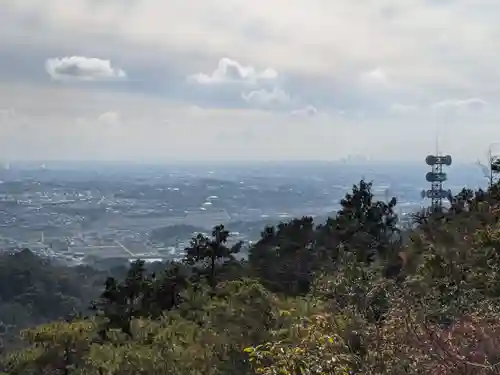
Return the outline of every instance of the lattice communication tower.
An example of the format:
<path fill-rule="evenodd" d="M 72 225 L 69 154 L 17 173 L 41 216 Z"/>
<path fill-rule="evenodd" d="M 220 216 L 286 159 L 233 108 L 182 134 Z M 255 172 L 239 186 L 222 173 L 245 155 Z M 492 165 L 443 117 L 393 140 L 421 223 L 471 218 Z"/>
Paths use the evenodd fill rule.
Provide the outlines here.
<path fill-rule="evenodd" d="M 443 190 L 443 184 L 447 179 L 447 174 L 443 170 L 443 166 L 450 166 L 452 163 L 452 159 L 450 155 L 446 155 L 442 156 L 438 155 L 428 155 L 425 160 L 427 165 L 431 166 L 431 171 L 426 174 L 426 180 L 431 183 L 431 189 L 422 191 L 422 197 L 431 199 L 431 211 L 436 212 L 441 212 L 443 206 L 442 204 L 443 200 L 451 196 L 451 190 Z"/>

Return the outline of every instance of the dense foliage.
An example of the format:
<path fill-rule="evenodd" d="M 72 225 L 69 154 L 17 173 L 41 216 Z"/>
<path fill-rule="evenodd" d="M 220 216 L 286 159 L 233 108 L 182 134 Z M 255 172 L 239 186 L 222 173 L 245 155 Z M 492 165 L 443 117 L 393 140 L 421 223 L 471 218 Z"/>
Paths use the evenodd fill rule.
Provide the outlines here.
<path fill-rule="evenodd" d="M 1 362 L 1 370 L 10 375 L 60 374 L 85 375 L 263 374 L 267 375 L 326 374 L 500 374 L 500 228 L 499 185 L 477 192 L 465 189 L 453 198 L 448 212 L 416 215 L 414 227 L 403 231 L 397 227 L 396 198 L 388 202 L 374 201 L 370 184 L 362 180 L 341 202 L 341 210 L 319 226 L 308 216 L 263 229 L 260 240 L 249 249 L 248 261 L 236 261 L 233 255 L 241 250 L 241 244 L 228 246 L 229 232 L 222 226 L 215 227 L 211 236 L 196 235 L 186 251 L 185 261 L 179 264 L 164 264 L 162 269 L 148 270 L 142 261 L 134 262 L 123 277 L 109 275 L 86 317 L 70 315 L 73 310 L 83 311 L 82 306 L 97 289 L 81 269 L 68 271 L 45 263 L 27 252 L 6 256 L 0 263 L 1 299 L 33 315 L 30 323 L 51 322 L 22 331 L 23 347 L 7 351 Z M 67 275 L 78 272 L 79 283 Z M 2 310 L 0 318 L 6 322 L 9 316 Z"/>
<path fill-rule="evenodd" d="M 81 266 L 73 268 L 58 265 L 36 256 L 30 250 L 25 249 L 20 251 L 0 253 L 0 340 L 3 346 L 9 346 L 15 343 L 15 339 L 20 329 L 59 319 L 67 319 L 87 310 L 90 301 L 98 296 L 98 290 L 105 279 L 105 275 L 89 267 Z M 123 274 L 125 270 L 115 270 L 116 275 Z"/>

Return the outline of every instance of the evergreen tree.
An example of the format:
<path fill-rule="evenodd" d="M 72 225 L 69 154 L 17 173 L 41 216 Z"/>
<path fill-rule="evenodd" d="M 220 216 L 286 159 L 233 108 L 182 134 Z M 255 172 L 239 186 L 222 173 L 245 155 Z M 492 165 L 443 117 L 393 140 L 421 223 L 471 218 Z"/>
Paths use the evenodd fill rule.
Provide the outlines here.
<path fill-rule="evenodd" d="M 213 228 L 211 239 L 203 234 L 199 234 L 191 240 L 190 246 L 184 250 L 186 251 L 184 262 L 189 265 L 198 267 L 203 271 L 208 271 L 208 280 L 211 287 L 215 288 L 217 282 L 216 277 L 216 271 L 217 267 L 220 263 L 234 259 L 234 254 L 238 253 L 242 246 L 242 242 L 239 242 L 232 246 L 226 246 L 230 235 L 229 231 L 225 229 L 223 225 L 219 225 Z"/>

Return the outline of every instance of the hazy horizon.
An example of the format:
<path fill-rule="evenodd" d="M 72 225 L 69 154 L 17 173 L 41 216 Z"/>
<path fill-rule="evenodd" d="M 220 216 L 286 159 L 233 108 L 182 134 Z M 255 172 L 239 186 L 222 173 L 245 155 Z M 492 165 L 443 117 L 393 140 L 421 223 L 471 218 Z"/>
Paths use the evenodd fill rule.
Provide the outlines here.
<path fill-rule="evenodd" d="M 5 169 L 17 165 L 31 165 L 41 167 L 45 167 L 61 165 L 110 165 L 165 166 L 222 166 L 285 165 L 333 165 L 361 167 L 373 165 L 402 167 L 406 166 L 421 167 L 425 169 L 429 169 L 425 162 L 425 157 L 420 160 L 404 160 L 400 161 L 394 160 L 347 160 L 342 158 L 340 159 L 325 160 L 317 159 L 296 159 L 284 160 L 286 159 L 264 160 L 253 159 L 247 160 L 228 160 L 220 159 L 208 160 L 184 159 L 172 160 L 135 160 L 119 159 L 115 160 L 79 159 L 0 159 L 0 169 Z M 452 167 L 469 166 L 477 166 L 481 160 L 469 161 L 453 161 Z"/>

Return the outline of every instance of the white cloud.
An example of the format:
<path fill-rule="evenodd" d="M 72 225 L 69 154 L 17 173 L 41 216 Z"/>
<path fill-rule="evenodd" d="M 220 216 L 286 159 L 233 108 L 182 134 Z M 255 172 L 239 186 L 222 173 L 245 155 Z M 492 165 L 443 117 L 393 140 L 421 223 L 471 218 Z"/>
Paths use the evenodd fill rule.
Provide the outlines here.
<path fill-rule="evenodd" d="M 484 109 L 484 108 L 488 106 L 487 102 L 480 98 L 469 98 L 467 99 L 451 99 L 440 101 L 436 103 L 431 106 L 436 110 L 457 110 L 464 109 L 472 111 L 480 111 Z"/>
<path fill-rule="evenodd" d="M 414 113 L 419 110 L 418 106 L 409 104 L 405 104 L 395 103 L 390 106 L 390 112 L 398 114 L 405 114 Z"/>
<path fill-rule="evenodd" d="M 144 148 L 159 155 L 192 157 L 186 150 L 194 142 L 208 154 L 218 152 L 210 132 L 221 132 L 224 127 L 232 127 L 236 135 L 250 133 L 261 123 L 268 128 L 275 126 L 277 137 L 286 134 L 288 142 L 295 147 L 278 149 L 257 136 L 251 145 L 243 147 L 237 140 L 219 153 L 227 156 L 230 148 L 249 157 L 298 156 L 297 146 L 307 136 L 314 141 L 314 154 L 327 158 L 344 151 L 351 153 L 353 135 L 365 138 L 360 147 L 373 155 L 390 155 L 397 148 L 419 157 L 426 144 L 427 132 L 439 121 L 448 126 L 447 140 L 459 153 L 474 152 L 466 143 L 473 139 L 479 145 L 497 136 L 500 111 L 495 102 L 500 96 L 500 55 L 498 47 L 500 1 L 483 0 L 457 0 L 453 1 L 389 0 L 374 1 L 330 0 L 266 0 L 265 6 L 258 2 L 215 0 L 149 0 L 133 1 L 45 0 L 17 0 L 0 2 L 0 106 L 27 115 L 12 121 L 11 132 L 2 135 L 3 145 L 15 154 L 31 136 L 29 151 L 49 152 L 38 144 L 36 135 L 45 134 L 57 144 L 62 132 L 70 144 L 86 128 L 92 145 L 107 145 L 106 156 L 127 157 L 130 149 Z M 53 79 L 94 80 L 125 78 L 125 70 L 135 79 L 107 94 L 102 85 L 81 86 L 80 91 L 67 93 L 74 85 L 52 85 L 47 91 L 39 67 L 47 57 L 59 57 L 46 65 Z M 285 107 L 294 114 L 259 110 L 267 95 L 283 87 L 301 102 L 293 100 Z M 105 127 L 96 119 L 111 108 L 121 115 L 119 130 L 103 134 L 97 130 Z M 251 110 L 233 109 L 243 91 L 256 108 Z M 308 103 L 331 109 L 332 118 L 314 115 L 318 110 L 301 106 Z M 321 136 L 305 135 L 301 126 L 321 123 Z M 167 150 L 158 140 L 160 135 L 166 139 L 175 137 L 174 150 Z M 216 111 L 205 109 L 213 99 L 228 101 Z M 4 90 L 5 83 L 25 83 L 23 90 Z M 222 90 L 200 90 L 199 84 L 210 86 L 232 84 Z M 86 119 L 87 127 L 69 126 L 77 116 Z M 112 143 L 119 132 L 123 139 L 120 148 Z M 71 155 L 77 148 L 68 147 L 61 155 Z M 173 107 L 183 108 L 182 114 L 172 114 Z M 170 126 L 160 126 L 165 117 L 171 121 Z M 389 135 L 395 146 L 385 147 Z M 96 56 L 110 60 L 90 59 L 81 56 Z M 471 117 L 480 129 L 470 127 Z M 336 115 L 339 109 L 347 111 L 345 116 Z M 328 144 L 333 138 L 337 143 L 334 149 Z M 387 116 L 387 112 L 398 113 L 402 116 Z M 194 86 L 186 87 L 187 76 Z"/>
<path fill-rule="evenodd" d="M 111 126 L 115 126 L 119 124 L 120 122 L 120 114 L 117 112 L 112 111 L 108 111 L 103 113 L 98 116 L 98 122 L 105 125 Z"/>
<path fill-rule="evenodd" d="M 71 80 L 94 81 L 115 79 L 126 78 L 126 72 L 119 68 L 113 67 L 110 61 L 97 58 L 91 58 L 80 56 L 70 56 L 72 57 L 55 58 L 51 58 L 46 61 L 45 68 L 47 73 L 55 80 Z"/>
<path fill-rule="evenodd" d="M 278 76 L 278 74 L 274 69 L 268 68 L 262 70 L 258 70 L 251 66 L 245 66 L 236 61 L 229 58 L 220 59 L 217 67 L 211 74 L 199 73 L 188 76 L 188 81 L 204 85 L 236 83 L 255 84 L 261 81 L 275 80 Z"/>
<path fill-rule="evenodd" d="M 261 89 L 259 90 L 255 90 L 248 93 L 242 93 L 242 98 L 248 103 L 255 106 L 265 108 L 269 108 L 282 107 L 287 105 L 291 102 L 291 98 L 286 92 L 279 88 L 275 88 L 272 90 Z"/>
<path fill-rule="evenodd" d="M 472 10 L 468 0 L 447 1 L 387 0 L 377 2 L 342 0 L 313 0 L 306 2 L 299 0 L 268 0 L 263 7 L 252 2 L 183 0 L 182 2 L 171 0 L 111 1 L 72 0 L 71 5 L 62 0 L 17 0 L 2 3 L 0 35 L 14 46 L 21 44 L 35 46 L 43 44 L 55 48 L 75 50 L 75 46 L 89 51 L 110 51 L 128 60 L 147 62 L 157 60 L 159 64 L 169 61 L 186 68 L 185 74 L 204 70 L 209 60 L 223 56 L 230 56 L 251 66 L 271 66 L 279 72 L 321 76 L 351 84 L 359 79 L 359 72 L 378 66 L 390 69 L 390 77 L 404 87 L 416 86 L 420 90 L 441 87 L 463 90 L 482 86 L 484 90 L 499 92 L 499 85 L 490 77 L 500 78 L 500 56 L 492 46 L 496 43 L 499 26 L 495 16 L 500 9 L 500 4 L 489 0 L 477 0 Z M 197 78 L 204 82 L 218 81 L 210 74 L 202 73 Z M 37 22 L 32 28 L 24 28 L 27 17 L 35 17 Z"/>
<path fill-rule="evenodd" d="M 367 84 L 372 84 L 387 86 L 389 83 L 389 79 L 385 70 L 379 67 L 367 72 L 362 73 L 360 78 L 361 78 L 362 83 Z"/>
<path fill-rule="evenodd" d="M 297 116 L 312 117 L 317 115 L 318 113 L 318 109 L 311 105 L 306 106 L 306 107 L 298 109 L 291 111 L 291 115 L 293 116 Z"/>
<path fill-rule="evenodd" d="M 16 113 L 14 109 L 13 108 L 10 108 L 6 109 L 0 109 L 0 120 L 9 120 L 15 117 Z"/>
<path fill-rule="evenodd" d="M 75 86 L 19 87 L 6 84 L 0 86 L 0 102 L 4 108 L 15 108 L 16 116 L 10 127 L 1 127 L 0 148 L 0 159 L 40 159 L 170 161 L 185 160 L 209 161 L 215 160 L 271 160 L 311 159 L 332 160 L 350 154 L 361 153 L 370 155 L 375 159 L 402 158 L 406 160 L 419 160 L 434 149 L 434 123 L 432 116 L 385 119 L 368 115 L 364 118 L 335 114 L 327 115 L 320 112 L 314 116 L 306 116 L 317 112 L 311 107 L 305 107 L 294 116 L 284 112 L 237 109 L 217 109 L 195 108 L 189 104 L 167 101 L 160 97 L 149 97 L 139 94 L 106 91 L 82 90 Z M 498 118 L 482 117 L 471 126 L 469 121 L 442 122 L 439 133 L 447 136 L 442 138 L 442 149 L 457 158 L 476 160 L 498 135 Z M 119 126 L 107 126 L 98 120 L 100 114 L 102 119 L 120 119 Z M 163 119 L 169 119 L 169 127 L 162 124 Z"/>

